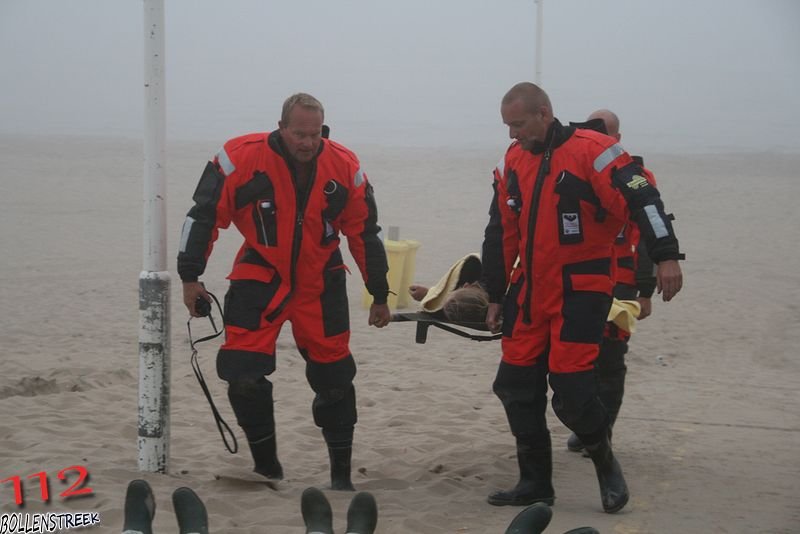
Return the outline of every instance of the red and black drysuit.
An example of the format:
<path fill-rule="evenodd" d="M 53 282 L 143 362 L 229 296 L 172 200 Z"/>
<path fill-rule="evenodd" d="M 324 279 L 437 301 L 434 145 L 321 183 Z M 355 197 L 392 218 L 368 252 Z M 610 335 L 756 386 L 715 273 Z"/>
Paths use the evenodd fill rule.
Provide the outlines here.
<path fill-rule="evenodd" d="M 494 173 L 494 194 L 482 252 L 485 283 L 492 303 L 504 302 L 502 356 L 493 389 L 503 403 L 517 444 L 541 452 L 546 478 L 550 479 L 550 439 L 545 417 L 548 373 L 553 393 L 552 405 L 557 416 L 587 444 L 599 443 L 607 433 L 608 416 L 597 396 L 593 367 L 607 320 L 617 270 L 614 241 L 628 219 L 637 225 L 654 262 L 680 258 L 678 243 L 657 191 L 642 175 L 643 171 L 613 138 L 593 131 L 566 127 L 556 120 L 549 129 L 544 143 L 536 143 L 530 151 L 514 141 Z M 521 260 L 518 269 L 511 270 L 517 257 Z"/>
<path fill-rule="evenodd" d="M 627 222 L 617 237 L 614 244 L 617 264 L 616 281 L 613 292 L 614 297 L 621 300 L 633 300 L 638 297 L 651 298 L 656 286 L 653 263 L 648 255 L 644 244 L 640 239 L 640 232 L 634 223 Z M 624 357 L 628 350 L 629 332 L 621 329 L 611 322 L 607 322 L 595 366 L 598 396 L 609 414 L 609 429 L 614 425 L 620 410 L 624 394 L 624 387 L 627 370 Z M 606 134 L 605 122 L 601 119 L 594 119 L 581 123 L 569 123 L 573 127 L 591 129 Z M 644 165 L 643 159 L 638 156 L 632 156 L 635 162 L 642 167 L 643 175 L 653 187 L 657 187 L 655 176 Z M 577 451 L 582 445 L 573 442 L 572 436 L 567 444 Z"/>
<path fill-rule="evenodd" d="M 651 298 L 656 286 L 656 279 L 654 273 L 654 265 L 647 252 L 644 242 L 640 240 L 640 232 L 635 224 L 628 222 L 615 240 L 615 250 L 617 266 L 617 272 L 613 296 L 621 300 L 633 300 L 638 297 Z M 624 357 L 627 352 L 630 333 L 618 327 L 613 322 L 607 322 L 595 366 L 598 396 L 608 414 L 609 429 L 614 425 L 620 410 L 624 394 L 624 387 L 627 370 Z M 643 175 L 653 187 L 657 186 L 653 173 L 643 167 L 642 157 L 633 156 L 634 161 L 642 167 Z"/>
<path fill-rule="evenodd" d="M 376 206 L 372 190 L 355 154 L 338 143 L 323 138 L 308 183 L 301 184 L 278 131 L 241 136 L 227 142 L 204 171 L 193 198 L 196 204 L 189 211 L 183 228 L 177 269 L 183 281 L 196 281 L 203 272 L 219 229 L 234 224 L 244 238 L 229 276 L 230 284 L 224 303 L 226 341 L 218 351 L 217 374 L 229 383 L 229 397 L 237 419 L 251 444 L 274 434 L 272 385 L 265 377 L 275 370 L 276 339 L 284 322 L 290 320 L 296 345 L 306 361 L 306 376 L 315 394 L 312 409 L 315 422 L 321 428 L 328 444 L 350 444 L 357 417 L 353 379 L 357 369 L 349 348 L 349 314 L 345 280 L 347 271 L 339 246 L 339 233 L 346 235 L 349 249 L 376 304 L 385 303 L 388 291 L 386 255 L 378 231 Z"/>

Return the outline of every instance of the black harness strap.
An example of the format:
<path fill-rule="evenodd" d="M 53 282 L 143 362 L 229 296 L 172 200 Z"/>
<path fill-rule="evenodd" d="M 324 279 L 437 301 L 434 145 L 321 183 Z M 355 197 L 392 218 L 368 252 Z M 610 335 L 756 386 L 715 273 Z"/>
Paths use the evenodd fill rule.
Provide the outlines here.
<path fill-rule="evenodd" d="M 189 341 L 192 352 L 190 360 L 193 371 L 210 405 L 215 421 L 217 427 L 226 448 L 230 453 L 235 454 L 238 450 L 238 443 L 233 432 L 219 412 L 212 398 L 208 387 L 201 370 L 198 359 L 198 351 L 196 347 L 197 344 L 213 339 L 219 336 L 224 332 L 224 328 L 218 329 L 213 318 L 209 305 L 207 315 L 215 333 L 196 340 L 192 340 L 191 329 L 191 316 L 187 322 L 187 326 Z M 216 296 L 209 292 L 217 308 L 224 325 L 224 318 L 221 306 Z M 226 433 L 230 438 L 232 442 L 232 447 L 229 442 Z"/>
<path fill-rule="evenodd" d="M 503 335 L 499 333 L 490 335 L 475 334 L 462 330 L 450 325 L 455 325 L 476 330 L 487 331 L 487 326 L 483 323 L 451 322 L 436 318 L 424 312 L 418 312 L 416 313 L 396 313 L 392 315 L 392 322 L 417 322 L 415 342 L 422 344 L 426 343 L 428 330 L 431 325 L 435 327 L 465 338 L 476 341 L 490 341 L 500 339 Z"/>

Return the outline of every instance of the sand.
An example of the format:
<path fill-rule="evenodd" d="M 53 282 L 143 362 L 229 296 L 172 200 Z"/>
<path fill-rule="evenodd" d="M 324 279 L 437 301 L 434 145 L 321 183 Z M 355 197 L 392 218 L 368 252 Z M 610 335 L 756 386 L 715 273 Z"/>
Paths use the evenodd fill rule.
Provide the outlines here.
<path fill-rule="evenodd" d="M 1 512 L 94 511 L 102 515 L 95 532 L 120 532 L 126 483 L 145 477 L 155 489 L 158 507 L 154 524 L 158 532 L 177 531 L 170 498 L 175 487 L 190 486 L 206 501 L 213 533 L 303 533 L 298 499 L 304 488 L 328 484 L 328 464 L 324 443 L 309 414 L 312 394 L 305 381 L 303 363 L 287 330 L 279 342 L 275 392 L 279 452 L 287 478 L 272 487 L 251 473 L 247 451 L 232 456 L 224 450 L 207 404 L 192 373 L 179 280 L 172 283 L 171 432 L 169 475 L 137 472 L 138 278 L 142 263 L 142 149 L 139 140 L 77 138 L 0 138 L 0 300 L 2 304 L 0 396 L 0 479 L 48 472 L 52 502 L 43 505 L 35 481 L 25 481 L 25 509 L 15 506 L 10 482 L 0 485 Z M 615 431 L 615 450 L 625 470 L 632 498 L 619 515 L 603 514 L 591 461 L 565 449 L 568 430 L 549 412 L 554 448 L 555 513 L 548 532 L 557 533 L 583 525 L 617 533 L 798 532 L 800 476 L 800 266 L 799 155 L 764 154 L 699 156 L 648 155 L 647 164 L 656 174 L 686 254 L 684 291 L 671 303 L 655 302 L 653 316 L 640 324 L 629 353 L 626 397 Z M 499 358 L 499 342 L 479 343 L 434 330 L 425 345 L 415 344 L 413 324 L 394 324 L 383 330 L 370 329 L 361 302 L 362 286 L 358 275 L 350 277 L 352 349 L 359 366 L 356 382 L 359 414 L 353 461 L 356 488 L 373 492 L 380 506 L 379 533 L 501 533 L 519 509 L 486 505 L 486 494 L 516 482 L 513 439 L 491 385 Z M 490 173 L 502 150 L 412 149 L 354 146 L 375 187 L 382 225 L 399 225 L 402 237 L 420 240 L 416 281 L 432 284 L 455 259 L 480 247 L 490 195 Z M 170 271 L 174 264 L 180 228 L 199 174 L 219 142 L 169 144 L 167 165 Z M 232 230 L 223 234 L 203 280 L 221 298 L 238 236 Z M 220 410 L 243 441 L 214 368 L 216 341 L 200 345 L 200 361 Z M 67 501 L 57 495 L 67 487 L 55 477 L 59 470 L 74 465 L 86 466 L 94 495 Z M 351 495 L 327 491 L 341 533 Z"/>

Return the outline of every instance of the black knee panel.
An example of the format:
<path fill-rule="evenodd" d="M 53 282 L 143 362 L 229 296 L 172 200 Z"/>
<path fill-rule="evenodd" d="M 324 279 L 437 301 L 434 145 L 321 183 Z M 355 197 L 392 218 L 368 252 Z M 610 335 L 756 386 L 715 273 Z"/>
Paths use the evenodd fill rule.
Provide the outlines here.
<path fill-rule="evenodd" d="M 600 346 L 600 351 L 595 362 L 595 367 L 598 372 L 614 375 L 622 374 L 624 376 L 627 369 L 624 357 L 628 350 L 628 342 L 625 340 L 604 338 Z"/>
<path fill-rule="evenodd" d="M 355 389 L 352 382 L 356 372 L 356 368 L 353 356 L 349 355 L 340 361 L 329 363 L 319 363 L 308 360 L 306 368 L 306 377 L 312 389 L 316 394 L 312 404 L 312 411 L 316 425 L 327 431 L 334 432 L 338 429 L 351 431 L 357 420 Z"/>
<path fill-rule="evenodd" d="M 250 441 L 255 441 L 274 433 L 273 384 L 264 377 L 275 371 L 275 355 L 240 350 L 220 349 L 217 356 L 217 373 L 220 378 L 228 382 L 228 396 L 238 423 L 242 428 Z"/>
<path fill-rule="evenodd" d="M 275 370 L 275 356 L 270 354 L 241 350 L 219 349 L 216 363 L 218 376 L 224 380 L 230 382 L 240 376 L 262 376 L 272 374 Z"/>
<path fill-rule="evenodd" d="M 500 362 L 493 386 L 493 391 L 505 406 L 507 403 L 520 402 L 528 404 L 543 396 L 546 397 L 546 378 L 547 368 L 539 360 L 535 366 L 519 366 Z M 541 386 L 544 386 L 543 392 Z"/>
<path fill-rule="evenodd" d="M 553 409 L 558 418 L 571 430 L 580 437 L 604 431 L 608 423 L 606 410 L 598 399 L 596 382 L 594 370 L 580 372 L 551 374 L 549 380 L 554 392 L 552 400 Z M 584 443 L 594 443 L 594 441 L 584 441 Z"/>
<path fill-rule="evenodd" d="M 239 375 L 229 381 L 228 392 L 228 397 L 238 422 L 250 441 L 256 441 L 273 434 L 275 430 L 273 400 L 273 384 L 262 375 Z"/>
<path fill-rule="evenodd" d="M 330 363 L 318 363 L 306 358 L 306 377 L 313 391 L 318 394 L 324 391 L 339 390 L 345 390 L 351 385 L 356 373 L 356 367 L 355 362 L 352 356 L 348 356 L 336 362 Z"/>
<path fill-rule="evenodd" d="M 627 368 L 625 363 L 624 356 L 628 349 L 627 341 L 605 339 L 601 346 L 600 353 L 595 362 L 598 395 L 610 412 L 613 406 L 620 404 L 623 393 Z"/>
<path fill-rule="evenodd" d="M 540 435 L 547 432 L 547 427 L 545 415 L 547 404 L 547 357 L 540 357 L 534 366 L 518 366 L 501 362 L 493 385 L 493 390 L 504 406 L 512 433 L 516 437 Z"/>

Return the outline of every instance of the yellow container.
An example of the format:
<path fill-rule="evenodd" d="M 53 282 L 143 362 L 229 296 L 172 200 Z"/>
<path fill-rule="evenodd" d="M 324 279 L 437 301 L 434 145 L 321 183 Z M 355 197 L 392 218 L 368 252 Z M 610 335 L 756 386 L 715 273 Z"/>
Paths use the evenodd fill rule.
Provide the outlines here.
<path fill-rule="evenodd" d="M 386 239 L 384 242 L 389 270 L 387 276 L 390 292 L 388 296 L 387 303 L 392 310 L 398 308 L 398 298 L 403 280 L 403 270 L 405 262 L 405 257 L 408 251 L 408 244 L 403 241 L 395 241 Z M 363 304 L 365 308 L 369 308 L 374 300 L 365 287 L 364 292 Z"/>
<path fill-rule="evenodd" d="M 398 291 L 397 308 L 405 308 L 409 306 L 411 297 L 408 292 L 408 287 L 414 283 L 415 271 L 416 254 L 421 242 L 414 240 L 404 240 L 408 248 L 405 254 L 402 275 L 402 280 L 400 286 L 401 291 Z"/>

